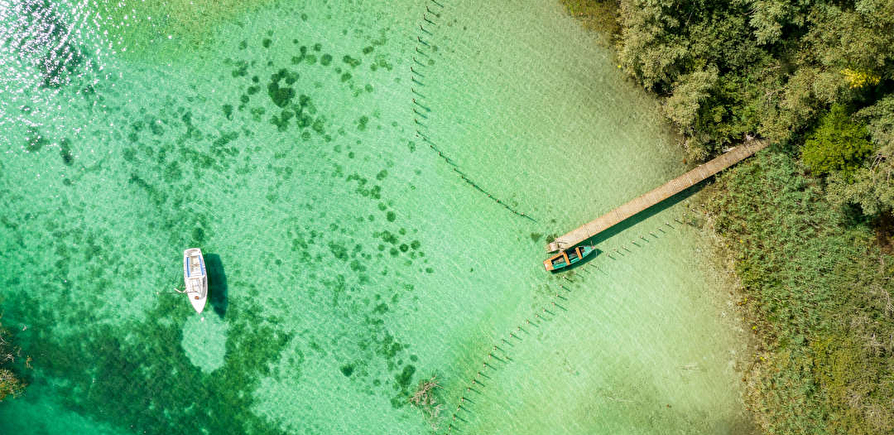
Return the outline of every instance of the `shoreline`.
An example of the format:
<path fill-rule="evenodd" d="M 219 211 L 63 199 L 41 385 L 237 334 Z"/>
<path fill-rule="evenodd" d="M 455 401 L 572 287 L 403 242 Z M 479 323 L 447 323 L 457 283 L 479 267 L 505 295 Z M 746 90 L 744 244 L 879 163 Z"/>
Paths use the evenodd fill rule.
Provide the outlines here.
<path fill-rule="evenodd" d="M 776 217 L 771 200 L 794 195 L 806 207 L 784 209 L 797 218 L 816 197 L 776 185 L 749 197 L 751 183 L 765 170 L 813 193 L 817 187 L 796 164 L 776 154 L 753 157 L 677 202 L 645 214 L 601 244 L 605 254 L 559 276 L 543 273 L 543 234 L 572 228 L 683 173 L 696 164 L 661 103 L 666 100 L 611 61 L 610 40 L 582 27 L 560 3 L 445 3 L 445 12 L 407 1 L 407 8 L 375 3 L 263 8 L 210 30 L 225 36 L 208 46 L 182 46 L 180 63 L 152 67 L 165 53 L 137 62 L 134 52 L 109 54 L 105 71 L 120 78 L 92 87 L 108 110 L 87 113 L 79 96 L 37 113 L 66 112 L 66 119 L 34 131 L 31 142 L 15 139 L 0 188 L 8 192 L 0 235 L 8 252 L 7 318 L 23 357 L 34 354 L 36 371 L 19 371 L 31 385 L 25 397 L 0 405 L 0 432 L 37 433 L 68 425 L 81 433 L 243 431 L 275 434 L 304 432 L 419 434 L 433 422 L 447 431 L 455 408 L 461 432 L 522 435 L 601 433 L 756 433 L 761 402 L 745 393 L 779 360 L 764 340 L 773 325 L 745 321 L 760 314 L 762 282 L 748 275 L 740 254 L 760 267 L 761 242 L 807 244 L 817 238 L 757 228 Z M 222 303 L 201 322 L 180 294 L 160 291 L 180 279 L 182 246 L 198 246 L 218 259 L 221 282 L 212 276 L 210 293 Z M 851 362 L 836 336 L 805 336 L 822 358 Z M 62 147 L 42 141 L 76 122 L 91 127 Z M 823 237 L 837 237 L 836 253 L 854 254 L 823 214 Z M 811 219 L 787 219 L 782 227 L 814 232 Z M 742 219 L 729 213 L 738 203 L 762 211 Z M 611 1 L 596 11 L 571 9 L 595 22 Z M 797 349 L 798 335 L 777 335 Z M 783 257 L 776 268 L 801 265 Z M 814 288 L 792 287 L 797 297 Z M 182 408 L 181 403 L 201 403 L 203 408 Z"/>
<path fill-rule="evenodd" d="M 561 0 L 573 17 L 582 19 L 585 27 L 609 29 L 613 55 L 623 58 L 627 75 L 660 100 L 664 119 L 686 137 L 685 153 L 702 161 L 743 135 L 763 136 L 779 145 L 715 177 L 691 211 L 710 239 L 714 267 L 733 278 L 728 289 L 748 330 L 749 362 L 742 372 L 744 401 L 757 426 L 765 433 L 793 432 L 867 434 L 894 431 L 894 411 L 888 406 L 894 390 L 889 380 L 894 373 L 894 364 L 884 357 L 894 351 L 894 336 L 891 276 L 893 272 L 890 183 L 883 175 L 891 173 L 894 103 L 888 76 L 867 66 L 834 70 L 834 66 L 806 58 L 792 67 L 795 72 L 777 73 L 772 66 L 784 41 L 802 42 L 800 34 L 780 32 L 768 38 L 759 23 L 744 21 L 734 30 L 717 30 L 717 19 L 738 16 L 736 7 L 706 6 L 687 16 L 709 30 L 693 34 L 665 22 L 650 28 L 643 20 L 676 22 L 675 11 L 654 8 L 639 12 L 627 1 Z M 865 24 L 860 21 L 865 12 L 843 8 L 834 12 L 856 20 L 842 30 L 823 26 L 833 15 L 819 14 L 800 24 L 806 34 L 850 32 L 860 38 L 871 38 L 881 24 Z M 754 75 L 772 75 L 780 82 L 770 86 L 797 95 L 798 103 L 772 97 L 760 105 L 753 100 L 767 83 L 752 83 Z M 828 80 L 838 94 L 798 93 L 803 70 L 817 74 L 808 81 Z M 757 38 L 759 48 L 747 53 L 723 45 Z M 649 63 L 673 54 L 675 47 L 684 53 L 660 66 Z M 745 72 L 736 69 L 737 62 L 760 59 Z M 837 52 L 824 54 L 845 62 L 854 62 L 853 57 Z M 835 49 L 814 40 L 813 47 L 787 51 Z M 734 61 L 716 60 L 728 51 L 742 57 Z M 683 57 L 696 64 L 675 71 Z M 678 46 L 660 39 L 676 34 Z M 839 155 L 841 149 L 851 150 L 852 154 Z M 810 103 L 810 108 L 788 117 Z M 614 25 L 597 22 L 615 19 Z M 735 90 L 721 87 L 736 83 Z M 616 7 L 614 15 L 604 10 Z"/>

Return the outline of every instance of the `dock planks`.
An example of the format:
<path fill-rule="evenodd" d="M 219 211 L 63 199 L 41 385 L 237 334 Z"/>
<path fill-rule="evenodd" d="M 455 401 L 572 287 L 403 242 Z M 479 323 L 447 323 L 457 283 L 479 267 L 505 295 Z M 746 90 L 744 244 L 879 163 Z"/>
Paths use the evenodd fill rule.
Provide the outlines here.
<path fill-rule="evenodd" d="M 701 165 L 655 189 L 632 200 L 610 211 L 597 219 L 585 224 L 558 238 L 547 245 L 547 252 L 553 252 L 566 249 L 579 244 L 588 239 L 682 191 L 729 167 L 767 147 L 770 142 L 763 140 L 753 140 L 745 142 L 720 156 Z"/>

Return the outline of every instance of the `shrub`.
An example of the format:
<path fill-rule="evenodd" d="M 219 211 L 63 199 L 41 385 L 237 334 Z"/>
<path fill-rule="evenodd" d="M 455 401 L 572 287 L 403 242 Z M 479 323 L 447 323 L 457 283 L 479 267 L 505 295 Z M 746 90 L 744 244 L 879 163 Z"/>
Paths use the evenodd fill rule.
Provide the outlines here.
<path fill-rule="evenodd" d="M 852 178 L 854 172 L 859 169 L 866 158 L 872 153 L 873 147 L 869 139 L 869 133 L 864 124 L 853 121 L 842 105 L 836 105 L 822 118 L 818 127 L 806 141 L 802 149 L 802 159 L 815 175 L 825 175 L 835 172 L 840 172 L 848 179 Z"/>

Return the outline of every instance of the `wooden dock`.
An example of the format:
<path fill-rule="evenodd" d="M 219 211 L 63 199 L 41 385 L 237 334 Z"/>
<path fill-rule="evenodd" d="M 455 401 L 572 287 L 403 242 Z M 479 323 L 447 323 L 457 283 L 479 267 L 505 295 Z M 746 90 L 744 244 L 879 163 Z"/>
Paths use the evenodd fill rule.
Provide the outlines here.
<path fill-rule="evenodd" d="M 739 145 L 720 156 L 693 169 L 688 172 L 645 194 L 638 197 L 594 220 L 557 238 L 547 245 L 547 252 L 553 252 L 568 249 L 583 242 L 637 214 L 729 167 L 763 149 L 769 145 L 769 141 L 761 140 L 751 140 Z"/>

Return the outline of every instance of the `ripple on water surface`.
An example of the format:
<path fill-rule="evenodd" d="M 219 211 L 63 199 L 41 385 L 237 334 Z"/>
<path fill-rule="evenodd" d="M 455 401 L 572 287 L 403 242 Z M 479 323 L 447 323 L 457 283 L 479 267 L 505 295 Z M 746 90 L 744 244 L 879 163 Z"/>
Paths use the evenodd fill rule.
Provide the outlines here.
<path fill-rule="evenodd" d="M 728 433 L 740 423 L 742 412 L 733 364 L 736 350 L 711 287 L 719 284 L 700 265 L 698 233 L 672 219 L 682 213 L 680 204 L 659 212 L 600 245 L 603 252 L 587 269 L 552 277 L 541 270 L 547 236 L 571 228 L 681 172 L 672 140 L 660 129 L 655 103 L 623 82 L 595 41 L 554 3 L 523 7 L 505 2 L 406 3 L 270 2 L 232 8 L 235 3 L 147 2 L 136 5 L 24 2 L 3 12 L 4 43 L 0 55 L 16 66 L 2 71 L 0 193 L 0 250 L 8 255 L 0 267 L 4 323 L 20 330 L 16 338 L 34 361 L 29 395 L 0 407 L 0 432 L 39 433 L 73 420 L 83 432 L 218 433 L 425 433 L 433 423 L 442 432 L 452 424 L 480 433 Z M 211 272 L 211 300 L 202 320 L 173 288 L 180 283 L 182 249 L 202 246 Z M 439 413 L 432 418 L 408 403 L 419 381 L 437 376 Z M 23 417 L 44 414 L 45 426 L 22 425 Z"/>

